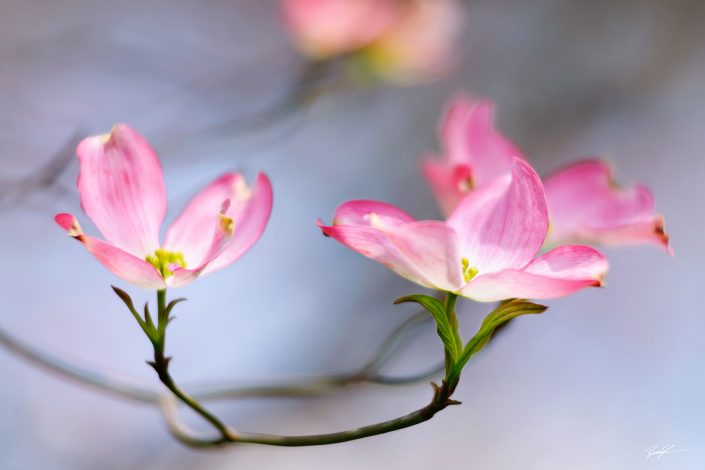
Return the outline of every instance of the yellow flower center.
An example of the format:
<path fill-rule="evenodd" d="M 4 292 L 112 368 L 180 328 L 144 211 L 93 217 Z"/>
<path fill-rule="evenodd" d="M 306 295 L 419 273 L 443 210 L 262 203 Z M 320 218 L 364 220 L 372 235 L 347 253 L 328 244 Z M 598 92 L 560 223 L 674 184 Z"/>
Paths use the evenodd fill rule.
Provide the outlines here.
<path fill-rule="evenodd" d="M 464 279 L 466 283 L 468 282 L 477 275 L 479 271 L 476 267 L 470 266 L 469 260 L 464 257 L 461 260 L 461 265 Z"/>
<path fill-rule="evenodd" d="M 173 252 L 159 248 L 153 255 L 149 255 L 144 259 L 155 267 L 165 279 L 173 275 L 173 270 L 172 272 L 169 267 L 175 264 L 183 268 L 187 267 L 185 261 L 181 252 Z"/>

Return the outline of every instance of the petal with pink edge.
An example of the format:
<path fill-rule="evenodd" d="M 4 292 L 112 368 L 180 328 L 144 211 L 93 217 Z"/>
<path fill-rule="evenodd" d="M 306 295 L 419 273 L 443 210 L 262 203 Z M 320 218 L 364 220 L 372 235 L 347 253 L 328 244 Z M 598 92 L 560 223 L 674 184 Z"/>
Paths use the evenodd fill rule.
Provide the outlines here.
<path fill-rule="evenodd" d="M 371 226 L 372 221 L 371 217 L 374 213 L 376 220 L 386 226 L 394 226 L 415 221 L 412 216 L 400 209 L 392 205 L 380 202 L 368 200 L 353 200 L 341 204 L 336 210 L 333 217 L 333 225 L 352 225 Z"/>
<path fill-rule="evenodd" d="M 217 214 L 225 200 L 229 200 L 229 207 L 225 214 L 233 220 L 233 234 L 225 248 L 216 259 L 211 259 L 203 271 L 210 272 L 226 266 L 234 261 L 252 246 L 262 234 L 268 222 L 273 202 L 273 196 L 270 180 L 263 174 L 259 174 L 253 188 L 249 188 L 243 176 L 234 172 L 223 175 L 210 184 L 192 199 L 184 210 L 169 228 L 166 235 L 165 248 L 170 251 L 181 252 L 188 266 L 200 266 L 208 258 L 217 229 L 213 224 L 213 216 Z"/>
<path fill-rule="evenodd" d="M 152 253 L 159 247 L 159 233 L 166 209 L 166 195 L 161 167 L 157 156 L 146 140 L 127 125 L 115 125 L 110 134 L 86 138 L 78 145 L 77 152 L 80 162 L 78 185 L 82 207 L 108 242 L 140 258 Z"/>
<path fill-rule="evenodd" d="M 225 201 L 229 201 L 230 207 L 241 206 L 250 198 L 250 192 L 245 179 L 240 173 L 232 172 L 222 175 L 193 197 L 181 213 L 170 226 L 166 232 L 164 248 L 170 251 L 182 253 L 187 266 L 199 266 L 206 257 L 211 247 L 212 241 L 215 235 L 216 226 L 213 219 L 220 211 Z"/>
<path fill-rule="evenodd" d="M 461 267 L 461 261 L 458 249 L 457 237 L 454 231 L 442 222 L 434 221 L 414 221 L 405 223 L 389 224 L 375 212 L 370 215 L 364 225 L 350 225 L 338 224 L 331 226 L 325 226 L 319 220 L 318 225 L 326 236 L 332 237 L 344 245 L 359 253 L 384 265 L 406 279 L 430 288 L 451 291 L 455 291 L 463 285 Z"/>
<path fill-rule="evenodd" d="M 89 252 L 111 272 L 122 279 L 135 285 L 150 289 L 164 289 L 166 285 L 163 278 L 151 264 L 121 249 L 103 241 L 83 234 L 76 218 L 69 214 L 58 214 L 54 219 L 68 234 L 83 244 Z"/>
<path fill-rule="evenodd" d="M 207 265 L 202 274 L 206 274 L 225 267 L 237 260 L 257 242 L 263 233 L 268 223 L 271 214 L 273 203 L 273 193 L 270 181 L 265 174 L 259 173 L 252 188 L 248 188 L 244 197 L 231 199 L 231 204 L 225 215 L 231 218 L 233 222 L 234 230 L 230 241 L 220 254 Z"/>
<path fill-rule="evenodd" d="M 639 221 L 620 226 L 614 226 L 606 228 L 585 228 L 574 234 L 573 238 L 602 244 L 616 246 L 642 244 L 653 244 L 663 246 L 670 255 L 674 256 L 674 251 L 669 242 L 669 236 L 664 229 L 664 219 L 659 214 Z M 547 243 L 554 243 L 560 240 L 550 235 L 552 234 L 550 229 Z"/>
<path fill-rule="evenodd" d="M 459 94 L 451 103 L 442 122 L 440 132 L 447 155 L 447 160 L 456 164 L 468 165 L 472 170 L 475 186 L 482 185 L 497 177 L 512 172 L 513 157 L 525 159 L 521 151 L 510 141 L 495 129 L 495 105 L 491 100 L 474 98 L 466 94 Z"/>
<path fill-rule="evenodd" d="M 576 245 L 559 247 L 536 259 L 523 270 L 509 269 L 478 276 L 470 281 L 460 294 L 474 300 L 485 302 L 497 301 L 512 298 L 539 299 L 551 299 L 569 295 L 587 287 L 601 286 L 608 269 L 608 262 L 600 252 L 588 246 Z"/>
<path fill-rule="evenodd" d="M 670 251 L 668 238 L 663 229 L 663 218 L 654 214 L 654 199 L 649 189 L 639 184 L 626 188 L 617 188 L 613 182 L 611 169 L 606 162 L 598 160 L 587 160 L 569 166 L 546 178 L 545 187 L 548 202 L 551 227 L 549 234 L 549 243 L 555 244 L 573 240 L 614 245 L 639 244 L 648 243 L 661 245 Z"/>
<path fill-rule="evenodd" d="M 481 187 L 467 195 L 453 212 L 447 222 L 457 232 L 460 239 L 462 256 L 468 259 L 470 265 L 485 274 L 509 268 L 522 269 L 532 260 L 543 244 L 547 232 L 548 222 L 546 202 L 541 180 L 534 170 L 523 160 L 515 158 L 512 173 Z"/>

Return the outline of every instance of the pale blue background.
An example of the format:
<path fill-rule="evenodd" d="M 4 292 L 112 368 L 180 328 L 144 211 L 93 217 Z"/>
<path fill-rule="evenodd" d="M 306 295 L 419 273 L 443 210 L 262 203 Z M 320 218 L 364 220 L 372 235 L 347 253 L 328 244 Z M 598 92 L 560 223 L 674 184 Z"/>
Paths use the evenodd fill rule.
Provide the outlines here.
<path fill-rule="evenodd" d="M 272 177 L 276 208 L 262 241 L 238 263 L 179 292 L 191 300 L 179 308 L 169 338 L 174 374 L 182 382 L 229 379 L 253 380 L 347 369 L 365 360 L 387 331 L 413 309 L 391 306 L 392 299 L 420 289 L 320 235 L 313 222 L 330 218 L 336 205 L 349 198 L 376 198 L 396 204 L 421 218 L 439 216 L 416 167 L 419 155 L 438 146 L 434 125 L 446 99 L 460 87 L 493 97 L 500 103 L 500 124 L 524 149 L 543 173 L 582 155 L 604 154 L 615 163 L 624 182 L 643 181 L 653 189 L 677 253 L 673 259 L 655 247 L 607 250 L 612 266 L 606 287 L 552 302 L 546 317 L 521 319 L 467 370 L 457 394 L 464 405 L 445 411 L 429 423 L 384 436 L 323 448 L 287 449 L 244 447 L 209 453 L 189 451 L 170 439 L 156 410 L 105 396 L 52 376 L 0 350 L 0 468 L 5 469 L 371 468 L 584 469 L 702 469 L 705 465 L 705 317 L 701 303 L 705 285 L 704 154 L 705 4 L 695 1 L 468 1 L 462 67 L 447 81 L 410 89 L 385 88 L 328 95 L 296 118 L 244 136 L 179 137 L 193 130 L 249 113 L 277 100 L 294 77 L 299 61 L 280 28 L 275 1 L 252 0 L 120 2 L 4 0 L 0 6 L 0 155 L 4 180 L 31 172 L 75 134 L 103 133 L 115 122 L 129 122 L 151 139 L 162 154 L 172 218 L 192 193 L 224 170 L 239 169 L 251 177 L 262 169 Z M 73 167 L 60 179 L 65 191 L 37 194 L 1 213 L 0 323 L 20 337 L 74 359 L 150 383 L 157 381 L 144 362 L 150 354 L 148 343 L 108 287 L 118 281 L 56 227 L 51 216 L 61 210 L 80 214 Z M 394 417 L 424 405 L 430 397 L 430 386 L 422 384 L 406 388 L 358 387 L 320 400 L 235 403 L 215 409 L 242 429 L 287 433 L 330 432 Z M 397 370 L 413 370 L 435 362 L 441 351 L 430 333 L 409 350 Z M 646 447 L 673 444 L 689 452 L 646 461 Z M 478 323 L 485 308 L 465 302 L 460 320 L 467 329 Z M 82 214 L 84 228 L 94 230 Z M 147 296 L 131 288 L 137 299 Z"/>

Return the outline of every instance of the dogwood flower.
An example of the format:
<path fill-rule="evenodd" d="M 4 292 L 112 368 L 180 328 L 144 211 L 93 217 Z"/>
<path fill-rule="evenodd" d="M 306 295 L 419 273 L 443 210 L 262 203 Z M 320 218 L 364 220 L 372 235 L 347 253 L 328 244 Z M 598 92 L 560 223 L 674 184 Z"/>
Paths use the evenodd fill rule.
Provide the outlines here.
<path fill-rule="evenodd" d="M 298 46 L 305 54 L 317 59 L 323 59 L 356 51 L 368 46 L 377 39 L 397 21 L 400 9 L 399 0 L 282 0 L 284 19 Z"/>
<path fill-rule="evenodd" d="M 357 72 L 396 82 L 409 82 L 426 81 L 442 75 L 453 66 L 455 54 L 454 42 L 459 33 L 462 16 L 458 0 L 282 0 L 283 17 L 296 44 L 303 53 L 315 60 L 323 60 L 345 55 L 351 59 L 350 64 L 360 66 Z"/>
<path fill-rule="evenodd" d="M 621 245 L 650 243 L 660 245 L 672 253 L 664 227 L 663 217 L 654 213 L 654 200 L 649 189 L 641 185 L 620 189 L 613 181 L 609 167 L 603 160 L 580 161 L 544 179 L 548 205 L 550 228 L 547 243 L 551 245 L 575 241 L 594 244 Z M 494 123 L 494 103 L 488 100 L 476 100 L 462 94 L 454 100 L 446 113 L 439 130 L 440 138 L 443 143 L 443 157 L 429 156 L 422 160 L 421 169 L 445 214 L 450 214 L 467 193 L 510 171 L 513 158 L 526 159 L 519 149 L 496 129 Z"/>
<path fill-rule="evenodd" d="M 360 52 L 361 59 L 366 68 L 374 75 L 398 84 L 411 84 L 430 81 L 442 77 L 455 67 L 457 53 L 455 42 L 461 29 L 462 12 L 459 4 L 452 0 L 406 0 L 402 11 L 395 26 L 389 29 L 367 48 Z"/>
<path fill-rule="evenodd" d="M 543 299 L 561 297 L 590 286 L 600 286 L 608 268 L 606 259 L 594 248 L 580 245 L 562 246 L 536 258 L 546 236 L 548 225 L 546 198 L 540 178 L 524 160 L 514 158 L 510 172 L 481 187 L 463 199 L 446 221 L 418 221 L 396 207 L 375 201 L 352 201 L 344 203 L 337 209 L 331 226 L 325 226 L 319 219 L 318 224 L 324 234 L 367 257 L 383 264 L 398 274 L 423 286 L 453 293 L 479 301 L 496 301 L 511 298 Z"/>
<path fill-rule="evenodd" d="M 200 276 L 222 268 L 234 262 L 256 242 L 266 227 L 272 207 L 272 188 L 266 175 L 259 173 L 253 187 L 249 188 L 243 176 L 233 172 L 222 175 L 194 197 L 167 230 L 164 242 L 160 243 L 160 229 L 166 213 L 166 195 L 161 166 L 156 153 L 142 136 L 126 125 L 116 125 L 109 134 L 90 137 L 83 140 L 76 149 L 80 164 L 78 186 L 82 208 L 104 237 L 105 241 L 85 234 L 74 215 L 64 213 L 56 215 L 55 220 L 71 236 L 79 241 L 112 273 L 128 282 L 145 288 L 160 289 L 183 286 Z"/>

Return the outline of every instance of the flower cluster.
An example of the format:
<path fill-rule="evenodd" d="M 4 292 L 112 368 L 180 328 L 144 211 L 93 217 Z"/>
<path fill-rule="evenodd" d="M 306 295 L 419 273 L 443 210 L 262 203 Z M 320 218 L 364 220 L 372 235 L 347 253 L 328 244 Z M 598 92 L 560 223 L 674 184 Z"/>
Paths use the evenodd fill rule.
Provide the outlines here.
<path fill-rule="evenodd" d="M 461 96 L 453 101 L 439 127 L 444 156 L 423 158 L 422 170 L 448 219 L 441 221 L 418 221 L 403 211 L 385 203 L 362 200 L 345 202 L 335 211 L 332 226 L 317 222 L 324 234 L 420 285 L 481 301 L 493 301 L 514 298 L 548 299 L 567 295 L 588 286 L 601 286 L 609 265 L 603 255 L 587 245 L 562 245 L 541 254 L 542 247 L 577 241 L 594 244 L 659 244 L 671 252 L 662 217 L 653 213 L 653 197 L 643 185 L 622 189 L 613 184 L 608 166 L 600 160 L 581 161 L 542 180 L 516 146 L 494 128 L 494 103 Z M 167 230 L 164 241 L 160 243 L 160 230 L 166 211 L 166 195 L 160 162 L 146 140 L 126 125 L 116 125 L 108 135 L 88 137 L 77 148 L 81 168 L 78 183 L 82 206 L 106 240 L 85 235 L 74 215 L 58 214 L 55 221 L 82 244 L 114 274 L 135 285 L 157 289 L 184 286 L 199 276 L 227 266 L 247 251 L 263 233 L 272 209 L 272 190 L 268 178 L 260 173 L 251 189 L 239 173 L 225 173 L 196 195 Z"/>
<path fill-rule="evenodd" d="M 396 207 L 373 201 L 354 201 L 345 203 L 336 210 L 331 227 L 319 222 L 322 232 L 348 247 L 386 266 L 402 276 L 423 286 L 460 295 L 479 301 L 492 301 L 516 298 L 546 299 L 564 296 L 589 286 L 601 286 L 609 265 L 600 252 L 586 245 L 559 246 L 538 257 L 541 247 L 578 240 L 588 243 L 619 244 L 655 243 L 671 251 L 663 226 L 663 217 L 653 214 L 653 197 L 643 185 L 621 190 L 612 182 L 608 165 L 598 160 L 580 162 L 549 177 L 544 184 L 517 147 L 494 128 L 494 104 L 488 101 L 470 99 L 463 95 L 453 101 L 439 128 L 445 154 L 442 158 L 428 157 L 421 162 L 423 172 L 448 218 L 444 221 L 418 221 Z"/>
<path fill-rule="evenodd" d="M 230 442 L 293 446 L 331 444 L 385 433 L 424 422 L 448 406 L 460 404 L 451 398 L 470 359 L 486 346 L 497 329 L 518 316 L 543 313 L 547 307 L 526 300 L 559 298 L 592 286 L 601 286 L 608 269 L 606 257 L 588 245 L 561 245 L 542 253 L 543 247 L 575 239 L 596 243 L 621 244 L 656 243 L 671 251 L 661 217 L 654 214 L 652 196 L 643 186 L 620 189 L 613 184 L 606 164 L 596 160 L 578 163 L 542 181 L 517 148 L 493 127 L 493 103 L 461 97 L 454 101 L 441 124 L 444 156 L 424 158 L 421 167 L 447 219 L 418 221 L 399 208 L 380 202 L 365 200 L 347 201 L 337 208 L 331 226 L 317 221 L 323 234 L 380 263 L 412 282 L 443 293 L 443 299 L 424 294 L 411 294 L 395 301 L 417 303 L 432 317 L 444 349 L 444 377 L 440 384 L 433 383 L 433 399 L 423 408 L 399 418 L 344 432 L 305 436 L 283 436 L 235 432 L 176 384 L 169 371 L 170 357 L 165 354 L 166 334 L 174 306 L 185 299 L 167 300 L 166 288 L 183 286 L 201 276 L 231 264 L 253 246 L 265 229 L 272 209 L 272 189 L 268 178 L 260 173 L 251 189 L 239 173 L 225 173 L 196 195 L 165 232 L 163 242 L 159 233 L 166 214 L 166 193 L 161 167 L 156 153 L 142 136 L 126 125 L 116 125 L 109 134 L 90 137 L 80 142 L 77 151 L 80 162 L 78 186 L 82 206 L 105 240 L 85 235 L 73 214 L 56 214 L 56 222 L 117 276 L 133 284 L 157 290 L 156 316 L 145 303 L 144 314 L 138 312 L 130 295 L 118 287 L 112 287 L 154 346 L 154 360 L 148 362 L 171 393 L 213 426 L 219 435 L 214 439 L 183 437 L 182 441 L 195 446 L 219 446 Z M 503 301 L 483 319 L 477 333 L 464 342 L 455 308 L 459 296 L 482 302 Z"/>
<path fill-rule="evenodd" d="M 588 159 L 573 164 L 545 178 L 544 185 L 548 206 L 550 225 L 547 244 L 552 245 L 573 241 L 598 244 L 619 245 L 648 243 L 660 245 L 671 252 L 662 217 L 654 213 L 654 198 L 644 185 L 621 188 L 613 181 L 611 167 L 600 159 Z M 520 149 L 494 128 L 494 103 L 488 100 L 475 99 L 463 94 L 452 101 L 441 123 L 439 134 L 443 144 L 442 157 L 430 156 L 422 160 L 422 170 L 444 213 L 449 215 L 463 198 L 475 188 L 485 185 L 497 177 L 511 173 L 513 158 L 526 159 Z"/>

